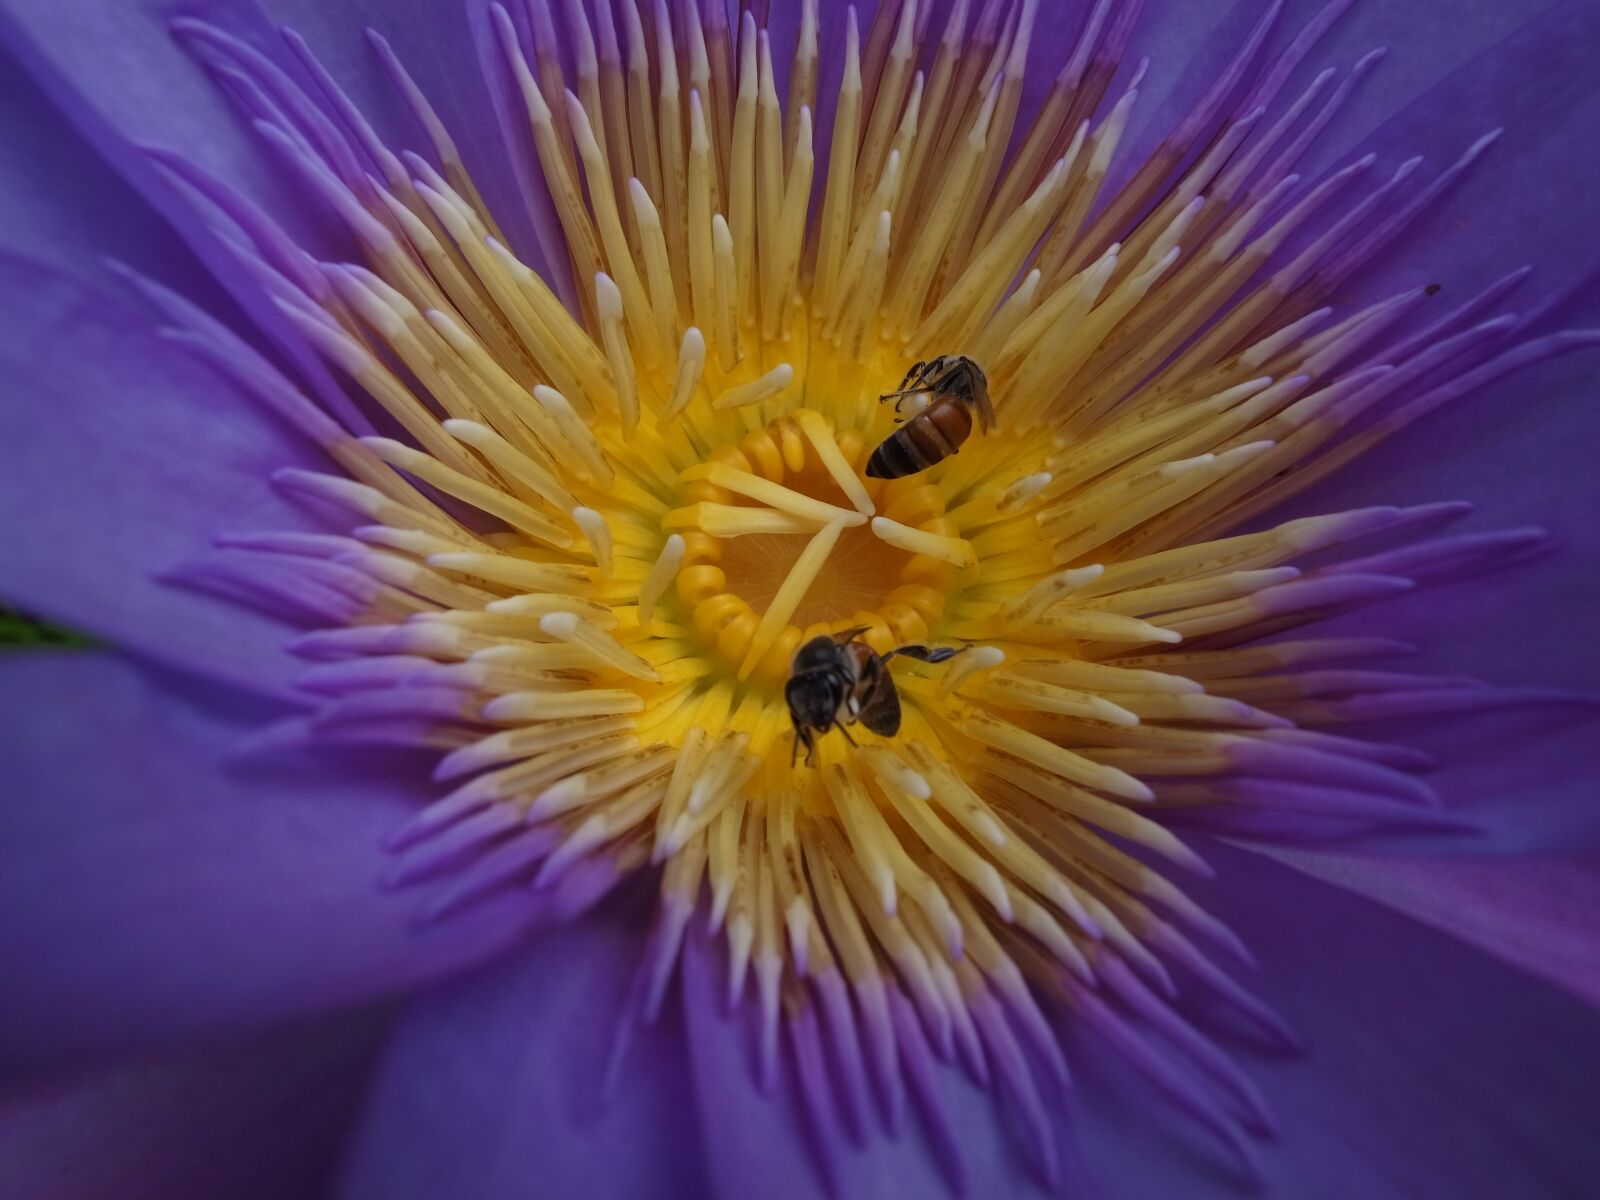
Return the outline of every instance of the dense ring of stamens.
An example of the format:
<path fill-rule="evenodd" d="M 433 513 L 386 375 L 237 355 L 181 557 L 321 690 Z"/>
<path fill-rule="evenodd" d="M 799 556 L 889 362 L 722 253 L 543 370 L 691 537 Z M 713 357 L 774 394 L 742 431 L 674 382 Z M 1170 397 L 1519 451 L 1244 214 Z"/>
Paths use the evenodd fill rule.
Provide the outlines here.
<path fill-rule="evenodd" d="M 1150 162 L 1112 195 L 1104 187 L 1144 69 L 1107 105 L 1138 5 L 1097 4 L 1039 113 L 1018 119 L 1036 2 L 955 4 L 941 33 L 917 0 L 881 4 L 864 39 L 850 10 L 832 133 L 814 128 L 820 56 L 815 4 L 805 3 L 785 102 L 758 22 L 662 1 L 564 7 L 564 38 L 542 0 L 487 10 L 518 151 L 536 157 L 549 205 L 529 197 L 550 279 L 526 265 L 480 197 L 444 127 L 381 38 L 374 44 L 432 145 L 433 160 L 385 148 L 298 38 L 289 41 L 320 101 L 255 50 L 196 20 L 175 24 L 291 171 L 343 221 L 363 262 L 318 262 L 239 195 L 180 155 L 155 150 L 296 332 L 346 376 L 395 436 L 383 437 L 327 382 L 315 402 L 230 332 L 156 284 L 135 280 L 185 341 L 326 449 L 340 473 L 278 472 L 276 485 L 344 518 L 344 533 L 233 534 L 184 576 L 320 625 L 295 642 L 315 706 L 267 739 L 436 746 L 446 793 L 396 833 L 395 884 L 433 886 L 423 916 L 434 920 L 505 886 L 528 886 L 576 907 L 649 863 L 660 864 L 661 909 L 641 970 L 635 1016 L 658 1011 L 696 910 L 725 941 L 730 998 L 755 990 L 763 1077 L 771 1078 L 785 1029 L 813 1117 L 839 1106 L 860 1135 L 868 1081 L 892 1124 L 909 1081 L 941 1146 L 954 1146 L 929 1056 L 954 1059 L 1007 1096 L 1039 1173 L 1058 1170 L 1044 1099 L 1067 1072 L 1048 1014 L 1066 1012 L 1119 1051 L 1242 1163 L 1271 1121 L 1249 1081 L 1172 1007 L 1175 970 L 1272 1041 L 1293 1041 L 1279 1020 L 1212 961 L 1248 952 L 1154 866 L 1206 871 L 1173 826 L 1280 838 L 1454 827 L 1415 775 L 1417 754 L 1317 729 L 1347 720 L 1503 703 L 1504 692 L 1347 665 L 1404 649 L 1370 637 L 1258 639 L 1537 547 L 1538 531 L 1405 541 L 1457 507 L 1371 508 L 1228 534 L 1420 416 L 1521 363 L 1595 340 L 1587 333 L 1512 342 L 1513 318 L 1481 319 L 1520 274 L 1407 333 L 1432 289 L 1419 288 L 1338 318 L 1322 299 L 1439 198 L 1493 137 L 1419 190 L 1404 186 L 1416 163 L 1352 200 L 1371 159 L 1304 181 L 1294 166 L 1374 61 L 1322 74 L 1282 112 L 1276 95 L 1344 5 L 1332 4 L 1278 56 L 1266 52 L 1276 8 Z M 818 768 L 792 767 L 781 686 L 802 638 L 860 624 L 874 649 L 935 640 L 972 647 L 943 666 L 895 662 L 906 723 L 893 741 L 822 739 Z M 986 369 L 1000 427 L 926 472 L 885 484 L 860 472 L 894 417 L 877 399 L 916 358 L 966 353 Z M 1335 560 L 1348 542 L 1383 535 L 1392 542 L 1364 558 Z"/>

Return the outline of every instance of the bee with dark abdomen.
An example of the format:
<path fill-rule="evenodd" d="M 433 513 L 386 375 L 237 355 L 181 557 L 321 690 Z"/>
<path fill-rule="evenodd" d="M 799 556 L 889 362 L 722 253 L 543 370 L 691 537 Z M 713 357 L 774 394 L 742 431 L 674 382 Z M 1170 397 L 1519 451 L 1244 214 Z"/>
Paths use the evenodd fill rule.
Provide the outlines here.
<path fill-rule="evenodd" d="M 974 360 L 964 356 L 948 355 L 912 365 L 897 390 L 880 396 L 880 402 L 893 398 L 897 414 L 907 397 L 926 394 L 932 397 L 928 406 L 908 420 L 875 449 L 867 463 L 866 474 L 870 477 L 888 479 L 900 478 L 932 466 L 957 452 L 971 433 L 975 411 L 984 432 L 992 431 L 996 418 L 988 396 L 986 375 Z"/>
<path fill-rule="evenodd" d="M 890 737 L 898 732 L 901 721 L 901 704 L 886 662 L 898 654 L 931 663 L 946 662 L 964 649 L 910 645 L 898 647 L 881 656 L 856 637 L 868 627 L 857 627 L 837 634 L 817 636 L 804 644 L 795 655 L 785 694 L 795 731 L 791 760 L 792 766 L 802 743 L 807 749 L 806 765 L 814 763 L 816 737 L 838 727 L 852 746 L 856 744 L 845 726 L 858 721 L 879 736 Z"/>

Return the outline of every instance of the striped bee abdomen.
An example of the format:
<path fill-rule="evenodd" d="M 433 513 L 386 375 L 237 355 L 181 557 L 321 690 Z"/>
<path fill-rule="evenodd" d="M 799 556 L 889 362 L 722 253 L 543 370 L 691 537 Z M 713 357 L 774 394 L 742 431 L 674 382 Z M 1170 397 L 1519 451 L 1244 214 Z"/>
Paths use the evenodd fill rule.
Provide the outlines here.
<path fill-rule="evenodd" d="M 951 397 L 940 396 L 926 409 L 908 421 L 875 449 L 866 466 L 866 476 L 887 479 L 901 478 L 932 466 L 955 453 L 968 437 L 972 428 L 972 416 L 964 405 Z"/>

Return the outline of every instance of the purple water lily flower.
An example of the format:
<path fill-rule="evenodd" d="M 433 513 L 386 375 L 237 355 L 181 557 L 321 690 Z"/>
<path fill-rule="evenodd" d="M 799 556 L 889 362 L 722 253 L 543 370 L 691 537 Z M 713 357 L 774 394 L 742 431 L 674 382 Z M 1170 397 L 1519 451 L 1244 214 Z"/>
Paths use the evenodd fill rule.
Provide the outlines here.
<path fill-rule="evenodd" d="M 5 55 L 0 600 L 94 635 L 104 646 L 0 657 L 1 1192 L 8 1196 L 1227 1196 L 1580 1197 L 1600 1175 L 1587 1098 L 1600 1065 L 1595 792 L 1588 768 L 1596 532 L 1591 347 L 1595 6 L 933 2 L 742 4 L 683 0 L 7 3 L 0 10 Z"/>

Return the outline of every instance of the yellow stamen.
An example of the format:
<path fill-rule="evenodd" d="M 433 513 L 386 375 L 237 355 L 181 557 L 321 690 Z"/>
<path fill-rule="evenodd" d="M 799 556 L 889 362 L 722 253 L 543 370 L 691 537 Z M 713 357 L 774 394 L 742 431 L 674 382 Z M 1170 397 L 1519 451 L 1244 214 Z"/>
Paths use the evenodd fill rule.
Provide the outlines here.
<path fill-rule="evenodd" d="M 661 552 L 640 587 L 638 602 L 638 623 L 641 628 L 648 628 L 657 603 L 675 578 L 684 561 L 685 555 L 685 541 L 681 535 L 673 533 L 664 540 Z"/>
<path fill-rule="evenodd" d="M 624 311 L 621 293 L 609 276 L 602 272 L 595 276 L 596 308 L 601 323 L 603 338 L 614 381 L 624 436 L 631 436 L 637 427 L 639 418 L 639 401 L 633 361 L 629 353 L 622 327 Z"/>
<path fill-rule="evenodd" d="M 713 408 L 722 411 L 762 403 L 779 395 L 791 385 L 794 379 L 794 371 L 789 363 L 780 364 L 749 382 L 732 387 L 718 395 L 713 402 Z"/>
<path fill-rule="evenodd" d="M 825 418 L 813 410 L 800 410 L 792 414 L 792 418 L 812 446 L 824 468 L 862 515 L 870 517 L 876 510 L 860 477 L 843 455 Z"/>
<path fill-rule="evenodd" d="M 424 481 L 505 521 L 537 541 L 559 548 L 571 547 L 573 540 L 567 532 L 526 504 L 507 495 L 498 489 L 445 466 L 433 457 L 388 438 L 369 437 L 361 440 L 385 460 Z"/>
<path fill-rule="evenodd" d="M 706 358 L 706 343 L 698 327 L 691 326 L 685 330 L 680 346 L 671 400 L 661 414 L 664 420 L 682 412 L 693 398 L 701 380 Z"/>
<path fill-rule="evenodd" d="M 977 560 L 970 543 L 964 539 L 913 528 L 882 516 L 872 517 L 871 526 L 874 534 L 887 543 L 912 554 L 924 555 L 944 561 L 960 568 L 973 566 Z"/>
<path fill-rule="evenodd" d="M 703 479 L 719 487 L 726 488 L 785 512 L 821 525 L 837 522 L 843 526 L 864 525 L 866 517 L 799 493 L 781 485 L 717 461 L 690 469 L 682 475 L 686 481 Z"/>
<path fill-rule="evenodd" d="M 602 514 L 592 508 L 581 506 L 572 510 L 571 515 L 587 539 L 602 579 L 612 575 L 614 557 L 611 531 Z"/>

